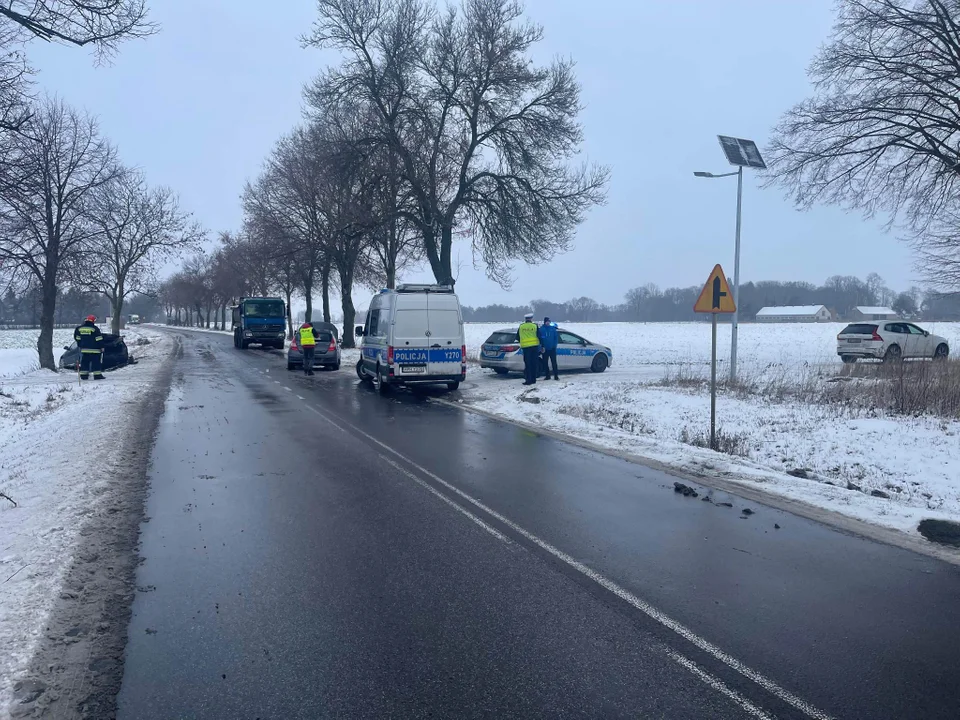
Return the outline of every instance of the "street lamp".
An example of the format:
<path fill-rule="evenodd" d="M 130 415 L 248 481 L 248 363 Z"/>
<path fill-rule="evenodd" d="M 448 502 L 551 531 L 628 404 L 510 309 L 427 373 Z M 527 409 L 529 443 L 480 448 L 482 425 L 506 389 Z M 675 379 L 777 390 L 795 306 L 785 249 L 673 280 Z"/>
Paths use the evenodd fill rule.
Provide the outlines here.
<path fill-rule="evenodd" d="M 738 180 L 736 220 L 734 278 L 733 292 L 735 307 L 732 320 L 730 374 L 731 383 L 736 380 L 738 331 L 740 250 L 743 167 L 767 168 L 754 141 L 724 136 L 718 136 L 722 148 L 729 162 L 739 168 L 736 172 L 717 174 L 701 171 L 693 172 L 696 177 L 713 179 L 737 176 Z"/>

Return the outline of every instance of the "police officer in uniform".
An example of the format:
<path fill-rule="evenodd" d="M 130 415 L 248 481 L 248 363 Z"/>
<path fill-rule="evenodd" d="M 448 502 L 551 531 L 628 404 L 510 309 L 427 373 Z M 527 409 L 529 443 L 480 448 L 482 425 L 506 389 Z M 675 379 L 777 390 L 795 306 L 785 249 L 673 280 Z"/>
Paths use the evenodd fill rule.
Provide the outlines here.
<path fill-rule="evenodd" d="M 315 332 L 310 322 L 304 322 L 298 330 L 298 339 L 302 357 L 304 374 L 309 375 L 314 375 L 313 366 L 315 354 L 316 338 Z"/>
<path fill-rule="evenodd" d="M 540 341 L 538 335 L 538 327 L 533 321 L 533 313 L 526 313 L 524 321 L 518 328 L 519 341 L 524 360 L 525 380 L 524 385 L 532 385 L 536 383 L 538 373 Z"/>
<path fill-rule="evenodd" d="M 102 371 L 102 357 L 104 349 L 104 339 L 101 331 L 95 323 L 97 318 L 93 315 L 89 315 L 83 323 L 74 330 L 74 339 L 77 343 L 80 355 L 80 380 L 87 380 L 92 370 L 94 380 L 100 380 L 104 379 Z"/>

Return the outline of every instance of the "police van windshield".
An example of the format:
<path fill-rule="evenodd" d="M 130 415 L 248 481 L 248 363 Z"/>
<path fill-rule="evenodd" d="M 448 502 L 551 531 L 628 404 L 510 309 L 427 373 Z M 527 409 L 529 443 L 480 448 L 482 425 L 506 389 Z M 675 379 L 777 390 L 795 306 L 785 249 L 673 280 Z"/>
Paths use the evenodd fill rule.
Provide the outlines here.
<path fill-rule="evenodd" d="M 246 317 L 263 318 L 275 318 L 284 316 L 284 307 L 282 301 L 270 300 L 262 300 L 260 301 L 246 301 L 244 304 L 244 313 Z"/>

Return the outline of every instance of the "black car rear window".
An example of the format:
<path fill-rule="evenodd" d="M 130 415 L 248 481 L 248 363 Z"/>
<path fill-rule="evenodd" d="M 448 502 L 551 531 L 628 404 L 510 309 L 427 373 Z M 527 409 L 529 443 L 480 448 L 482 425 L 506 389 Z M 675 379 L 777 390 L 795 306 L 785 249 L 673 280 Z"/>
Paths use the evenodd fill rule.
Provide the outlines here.
<path fill-rule="evenodd" d="M 495 332 L 486 340 L 486 344 L 492 344 L 496 345 L 514 343 L 519 341 L 517 332 Z"/>
<path fill-rule="evenodd" d="M 329 331 L 316 331 L 315 334 L 317 344 L 327 344 L 331 341 L 332 335 Z"/>
<path fill-rule="evenodd" d="M 878 326 L 875 324 L 849 324 L 840 334 L 851 334 L 872 335 Z"/>

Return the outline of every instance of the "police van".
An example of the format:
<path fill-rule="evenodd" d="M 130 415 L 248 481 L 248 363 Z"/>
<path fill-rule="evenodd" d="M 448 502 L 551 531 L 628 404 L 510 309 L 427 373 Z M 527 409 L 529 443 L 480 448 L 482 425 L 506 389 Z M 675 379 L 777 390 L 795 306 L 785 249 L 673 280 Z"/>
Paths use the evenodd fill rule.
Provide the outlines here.
<path fill-rule="evenodd" d="M 466 374 L 466 354 L 461 307 L 453 288 L 445 285 L 401 284 L 395 290 L 384 289 L 372 298 L 364 325 L 355 329 L 360 340 L 361 356 L 356 369 L 361 380 L 372 382 L 381 394 L 388 393 L 390 386 L 443 383 L 451 390 L 456 390 Z"/>

